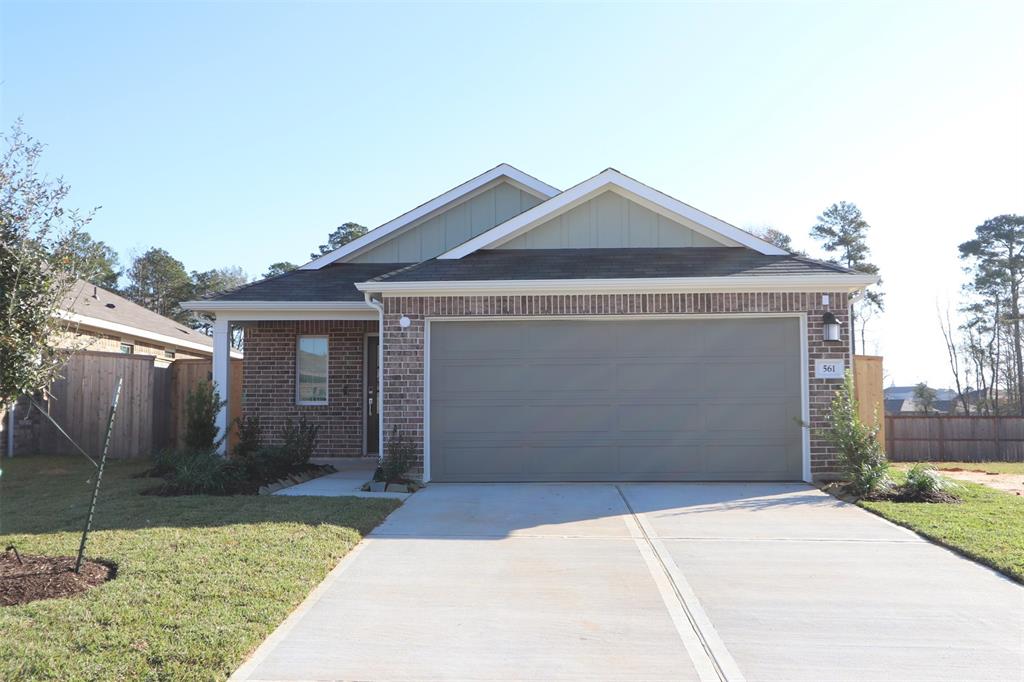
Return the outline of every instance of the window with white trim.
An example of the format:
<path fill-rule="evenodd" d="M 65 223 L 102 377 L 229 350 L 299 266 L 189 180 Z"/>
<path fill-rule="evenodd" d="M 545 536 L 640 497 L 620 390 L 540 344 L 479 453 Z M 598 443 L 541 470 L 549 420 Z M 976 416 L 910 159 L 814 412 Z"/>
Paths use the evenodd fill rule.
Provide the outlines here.
<path fill-rule="evenodd" d="M 296 403 L 302 405 L 326 405 L 328 401 L 328 339 L 324 336 L 300 336 L 297 341 L 296 360 Z"/>

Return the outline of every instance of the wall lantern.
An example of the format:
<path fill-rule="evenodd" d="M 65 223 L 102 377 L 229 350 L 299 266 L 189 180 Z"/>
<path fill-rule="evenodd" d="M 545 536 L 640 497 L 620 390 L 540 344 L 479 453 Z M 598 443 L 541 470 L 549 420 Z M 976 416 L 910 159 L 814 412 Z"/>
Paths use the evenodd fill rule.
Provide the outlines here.
<path fill-rule="evenodd" d="M 823 317 L 824 329 L 824 340 L 832 342 L 840 341 L 840 331 L 841 323 L 832 312 L 826 312 Z"/>

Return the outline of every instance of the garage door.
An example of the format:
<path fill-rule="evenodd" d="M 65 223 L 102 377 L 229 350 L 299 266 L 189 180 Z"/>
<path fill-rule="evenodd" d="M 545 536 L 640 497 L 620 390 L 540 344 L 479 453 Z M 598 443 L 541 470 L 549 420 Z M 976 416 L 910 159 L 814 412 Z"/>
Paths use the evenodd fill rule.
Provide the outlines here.
<path fill-rule="evenodd" d="M 432 321 L 429 334 L 429 433 L 431 478 L 438 481 L 764 480 L 799 480 L 802 468 L 800 330 L 797 318 L 732 318 L 728 319 L 475 321 Z"/>

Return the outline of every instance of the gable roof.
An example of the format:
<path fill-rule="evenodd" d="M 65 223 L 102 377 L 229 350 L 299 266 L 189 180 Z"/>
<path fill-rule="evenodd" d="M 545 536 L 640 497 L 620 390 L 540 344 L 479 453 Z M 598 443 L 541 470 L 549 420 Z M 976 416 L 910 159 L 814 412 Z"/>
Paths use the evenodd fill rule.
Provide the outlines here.
<path fill-rule="evenodd" d="M 127 336 L 209 352 L 213 351 L 213 340 L 208 336 L 170 318 L 163 316 L 105 289 L 79 279 L 61 303 L 61 317 L 75 323 Z"/>
<path fill-rule="evenodd" d="M 613 169 L 609 168 L 587 180 L 510 219 L 440 255 L 439 259 L 460 259 L 478 250 L 494 248 L 575 207 L 606 191 L 614 191 L 661 215 L 681 223 L 699 233 L 725 246 L 744 246 L 766 255 L 788 255 L 788 252 L 734 226 L 671 197 Z"/>
<path fill-rule="evenodd" d="M 370 230 L 364 235 L 333 251 L 311 261 L 299 268 L 305 270 L 318 269 L 335 262 L 354 256 L 387 237 L 394 234 L 420 220 L 432 217 L 452 205 L 502 180 L 507 181 L 523 190 L 543 199 L 548 199 L 558 194 L 559 190 L 531 176 L 508 164 L 503 163 L 491 169 L 380 226 Z"/>

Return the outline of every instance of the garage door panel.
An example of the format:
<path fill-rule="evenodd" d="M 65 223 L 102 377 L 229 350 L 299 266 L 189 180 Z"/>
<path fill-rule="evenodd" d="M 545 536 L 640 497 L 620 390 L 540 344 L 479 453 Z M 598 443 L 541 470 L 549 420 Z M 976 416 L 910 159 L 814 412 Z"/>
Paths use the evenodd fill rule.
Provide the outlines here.
<path fill-rule="evenodd" d="M 535 393 L 541 392 L 578 391 L 608 391 L 611 385 L 607 364 L 590 360 L 576 360 L 569 362 L 554 362 L 534 363 L 520 368 L 523 382 Z"/>
<path fill-rule="evenodd" d="M 675 395 L 692 395 L 696 392 L 703 392 L 706 372 L 699 362 L 661 361 L 646 359 L 642 362 L 638 361 L 621 360 L 614 366 L 616 390 L 649 392 L 654 391 L 664 394 Z"/>
<path fill-rule="evenodd" d="M 595 434 L 605 434 L 609 432 L 614 421 L 615 413 L 615 406 L 607 403 L 593 404 L 578 404 L 542 403 L 526 407 L 527 421 L 527 430 L 537 433 L 574 433 L 582 435 Z"/>
<path fill-rule="evenodd" d="M 443 398 L 447 395 L 458 397 L 466 397 L 467 392 L 490 394 L 517 393 L 527 386 L 527 377 L 523 377 L 523 368 L 521 363 L 506 363 L 486 362 L 457 362 L 437 363 L 435 375 L 432 379 L 432 390 L 437 398 Z"/>
<path fill-rule="evenodd" d="M 649 475 L 674 475 L 704 473 L 704 457 L 701 446 L 697 444 L 681 445 L 648 445 L 632 444 L 619 447 L 619 471 L 627 471 L 640 478 Z"/>
<path fill-rule="evenodd" d="M 747 318 L 739 319 L 462 321 L 430 324 L 430 449 L 432 478 L 439 481 L 676 480 L 791 480 L 800 478 L 802 466 L 801 392 L 799 322 L 796 318 Z"/>
<path fill-rule="evenodd" d="M 617 411 L 617 427 L 619 432 L 643 434 L 648 433 L 661 435 L 672 434 L 699 433 L 703 428 L 705 421 L 697 401 L 677 402 L 657 402 L 650 401 L 621 405 Z"/>
<path fill-rule="evenodd" d="M 529 430 L 532 426 L 525 408 L 521 405 L 515 403 L 499 402 L 483 403 L 479 401 L 467 404 L 449 403 L 435 403 L 431 412 L 431 429 L 433 433 L 455 436 L 462 434 L 519 434 Z"/>
<path fill-rule="evenodd" d="M 789 405 L 768 401 L 727 401 L 729 402 L 706 403 L 702 406 L 705 417 L 705 428 L 711 432 L 746 432 L 769 435 L 774 435 L 785 432 L 796 426 L 793 420 L 799 416 L 799 412 L 790 414 Z"/>
<path fill-rule="evenodd" d="M 528 471 L 537 472 L 550 476 L 554 475 L 563 476 L 568 479 L 578 478 L 582 479 L 593 475 L 602 476 L 614 475 L 618 473 L 618 448 L 612 445 L 593 445 L 589 447 L 580 447 L 574 444 L 562 445 L 538 445 L 525 450 L 526 467 Z"/>

